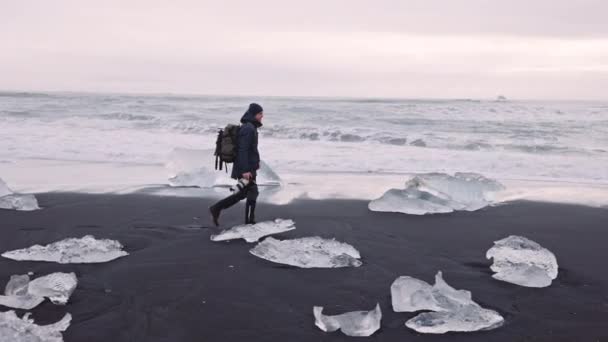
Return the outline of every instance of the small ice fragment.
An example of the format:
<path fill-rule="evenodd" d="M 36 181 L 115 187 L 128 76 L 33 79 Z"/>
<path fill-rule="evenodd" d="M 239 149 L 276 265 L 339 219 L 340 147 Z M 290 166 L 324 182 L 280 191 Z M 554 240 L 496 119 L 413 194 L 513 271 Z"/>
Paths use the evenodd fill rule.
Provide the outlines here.
<path fill-rule="evenodd" d="M 5 288 L 4 295 L 0 295 L 0 305 L 12 308 L 29 310 L 37 306 L 44 301 L 44 297 L 34 295 L 28 292 L 29 286 L 29 276 L 25 275 L 12 275 Z"/>
<path fill-rule="evenodd" d="M 437 311 L 441 309 L 433 297 L 432 292 L 432 286 L 421 280 L 407 276 L 403 276 L 396 279 L 391 286 L 391 291 L 392 307 L 395 312 L 413 312 L 421 310 L 430 310 Z"/>
<path fill-rule="evenodd" d="M 435 277 L 435 283 L 433 287 L 433 297 L 443 311 L 449 311 L 459 309 L 459 308 L 471 305 L 479 305 L 473 301 L 471 292 L 466 290 L 459 290 L 455 289 L 446 283 L 442 276 L 442 272 L 439 270 Z"/>
<path fill-rule="evenodd" d="M 494 246 L 487 251 L 486 257 L 493 260 L 491 267 L 492 271 L 497 272 L 492 276 L 496 279 L 522 286 L 539 288 L 550 286 L 552 282 L 558 275 L 558 266 L 556 258 L 554 254 L 537 243 L 524 237 L 518 236 L 511 236 L 494 242 Z"/>
<path fill-rule="evenodd" d="M 451 331 L 472 331 L 493 329 L 499 327 L 504 320 L 501 315 L 492 310 L 484 309 L 472 300 L 472 294 L 468 291 L 455 289 L 445 282 L 439 270 L 435 278 L 435 284 L 432 286 L 422 280 L 405 276 L 397 278 L 391 286 L 392 307 L 395 312 L 412 312 L 424 310 L 434 311 L 418 315 L 406 322 L 406 326 L 419 332 L 440 334 Z"/>
<path fill-rule="evenodd" d="M 45 246 L 37 245 L 27 248 L 5 252 L 1 256 L 11 259 L 21 261 L 25 260 L 34 261 L 42 261 L 55 262 L 64 264 L 71 263 L 99 263 L 106 262 L 128 255 L 128 253 L 122 250 L 123 246 L 118 241 L 106 239 L 95 239 L 94 236 L 88 235 L 81 238 L 70 238 L 55 242 Z"/>
<path fill-rule="evenodd" d="M 316 236 L 281 241 L 270 237 L 267 238 L 250 250 L 250 253 L 258 257 L 274 262 L 304 268 L 328 268 L 351 267 L 357 267 L 361 265 L 360 254 L 353 246 L 331 239 L 326 239 Z"/>
<path fill-rule="evenodd" d="M 469 291 L 463 290 L 457 290 L 448 285 L 443 279 L 441 270 L 435 275 L 435 285 L 432 286 L 421 280 L 407 276 L 403 276 L 396 279 L 391 286 L 391 294 L 393 310 L 396 312 L 413 312 L 422 310 L 441 311 L 446 311 L 463 306 L 471 304 L 475 304 Z"/>
<path fill-rule="evenodd" d="M 456 311 L 451 311 L 429 312 L 419 314 L 405 323 L 407 327 L 421 333 L 443 334 L 449 332 L 469 332 L 481 330 L 490 330 L 501 326 L 504 321 L 503 317 L 495 311 L 482 308 L 475 305 L 467 305 Z"/>
<path fill-rule="evenodd" d="M 30 282 L 28 275 L 16 275 L 12 276 L 7 285 L 5 291 L 5 295 L 0 295 L 0 305 L 13 308 L 30 310 L 42 303 L 47 296 L 54 304 L 65 305 L 78 284 L 74 273 L 53 273 L 46 276 L 38 278 Z"/>
<path fill-rule="evenodd" d="M 315 325 L 325 332 L 332 332 L 340 329 L 346 336 L 370 336 L 380 328 L 380 326 L 382 315 L 379 304 L 377 304 L 374 310 L 368 311 L 355 311 L 333 316 L 322 315 L 323 307 L 316 306 L 312 308 L 315 319 Z"/>
<path fill-rule="evenodd" d="M 69 327 L 72 317 L 68 312 L 61 320 L 53 324 L 42 326 L 35 324 L 33 320 L 29 318 L 29 313 L 25 314 L 23 318 L 19 318 L 13 310 L 6 312 L 0 312 L 0 342 L 63 342 L 63 338 L 62 333 Z"/>
<path fill-rule="evenodd" d="M 75 273 L 62 273 L 58 272 L 37 278 L 30 282 L 28 292 L 37 296 L 49 298 L 54 304 L 61 305 L 65 305 L 76 288 L 77 284 L 77 279 Z"/>
<path fill-rule="evenodd" d="M 457 173 L 453 176 L 440 173 L 427 173 L 425 174 L 418 174 L 405 184 L 405 189 L 390 189 L 381 197 L 370 202 L 368 208 L 373 211 L 390 212 L 399 212 L 408 214 L 419 215 L 439 213 L 447 213 L 459 210 L 474 211 L 494 203 L 495 195 L 498 191 L 504 190 L 504 186 L 498 182 L 474 173 Z"/>
<path fill-rule="evenodd" d="M 225 230 L 218 234 L 210 236 L 212 241 L 221 241 L 237 239 L 243 239 L 248 243 L 257 242 L 261 237 L 280 233 L 296 229 L 294 221 L 287 219 L 276 219 L 273 221 L 266 221 L 257 223 L 252 225 L 248 224 L 236 226 L 230 229 Z"/>

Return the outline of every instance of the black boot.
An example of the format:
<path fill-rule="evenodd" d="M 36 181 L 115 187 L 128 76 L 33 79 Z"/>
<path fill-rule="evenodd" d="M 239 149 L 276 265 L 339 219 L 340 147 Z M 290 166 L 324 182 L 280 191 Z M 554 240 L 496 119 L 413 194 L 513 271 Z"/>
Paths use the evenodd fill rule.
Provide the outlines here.
<path fill-rule="evenodd" d="M 221 211 L 222 210 L 215 207 L 216 206 L 212 206 L 208 208 L 211 215 L 213 223 L 217 228 L 219 225 L 219 218 Z"/>
<path fill-rule="evenodd" d="M 246 224 L 256 224 L 255 217 L 255 212 L 256 202 L 247 201 L 246 206 L 246 215 L 245 220 Z"/>
<path fill-rule="evenodd" d="M 242 192 L 237 192 L 219 201 L 215 204 L 208 208 L 213 219 L 213 223 L 217 226 L 219 226 L 219 217 L 222 210 L 226 209 L 231 207 L 240 201 L 245 197 L 245 193 L 241 191 Z"/>

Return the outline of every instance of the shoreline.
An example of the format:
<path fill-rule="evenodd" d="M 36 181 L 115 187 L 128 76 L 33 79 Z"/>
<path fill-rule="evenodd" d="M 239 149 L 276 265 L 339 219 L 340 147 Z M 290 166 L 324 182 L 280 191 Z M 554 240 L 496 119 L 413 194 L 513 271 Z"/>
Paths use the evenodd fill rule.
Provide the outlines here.
<path fill-rule="evenodd" d="M 0 166 L 0 178 L 4 180 L 14 192 L 31 194 L 44 193 L 120 194 L 135 194 L 140 193 L 181 197 L 221 196 L 226 195 L 221 188 L 232 183 L 228 176 L 222 178 L 221 172 L 214 172 L 217 185 L 213 188 L 196 188 L 196 179 L 205 176 L 192 172 L 192 183 L 181 186 L 169 186 L 170 171 L 162 164 L 155 165 L 109 162 L 87 162 L 27 159 Z M 325 173 L 304 171 L 296 172 L 284 172 L 278 172 L 283 187 L 261 195 L 261 200 L 277 204 L 286 204 L 293 200 L 304 199 L 331 200 L 335 199 L 362 200 L 370 201 L 379 197 L 391 188 L 403 188 L 406 180 L 417 173 L 407 172 L 402 173 L 380 172 L 329 172 Z M 603 182 L 581 181 L 574 179 L 529 179 L 503 178 L 490 174 L 482 174 L 486 177 L 496 179 L 507 188 L 496 195 L 498 203 L 523 200 L 561 204 L 579 204 L 599 208 L 608 208 L 608 183 Z M 450 170 L 441 170 L 437 172 L 453 174 Z M 36 170 L 36 172 L 25 172 L 21 170 Z M 212 166 L 208 164 L 202 163 L 201 166 Z"/>

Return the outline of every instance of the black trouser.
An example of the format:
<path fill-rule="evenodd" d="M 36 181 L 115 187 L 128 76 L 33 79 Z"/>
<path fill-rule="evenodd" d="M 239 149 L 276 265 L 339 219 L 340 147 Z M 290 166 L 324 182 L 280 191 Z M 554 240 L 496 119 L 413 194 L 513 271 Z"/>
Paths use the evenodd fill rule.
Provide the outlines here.
<path fill-rule="evenodd" d="M 255 223 L 255 210 L 257 198 L 259 193 L 257 184 L 255 181 L 254 177 L 244 189 L 240 191 L 237 191 L 233 194 L 219 201 L 211 207 L 220 211 L 231 207 L 242 200 L 246 198 L 245 215 L 245 223 Z"/>

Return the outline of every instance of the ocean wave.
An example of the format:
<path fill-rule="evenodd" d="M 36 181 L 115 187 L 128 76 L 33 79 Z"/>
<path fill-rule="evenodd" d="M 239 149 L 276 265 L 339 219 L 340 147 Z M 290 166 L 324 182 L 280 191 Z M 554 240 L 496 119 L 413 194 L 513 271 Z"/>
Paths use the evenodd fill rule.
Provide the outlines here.
<path fill-rule="evenodd" d="M 492 145 L 484 142 L 471 142 L 464 145 L 464 149 L 469 150 L 490 150 L 494 147 Z"/>
<path fill-rule="evenodd" d="M 33 92 L 18 92 L 4 91 L 0 91 L 0 97 L 7 97 L 28 98 L 33 98 L 48 97 L 52 97 L 52 94 Z"/>
<path fill-rule="evenodd" d="M 28 110 L 3 110 L 5 111 L 0 111 L 0 116 L 16 117 L 20 118 L 21 117 L 32 117 L 39 116 L 39 115 Z"/>
<path fill-rule="evenodd" d="M 260 128 L 260 136 L 279 139 L 315 141 L 351 143 L 362 143 L 367 142 L 398 146 L 428 147 L 443 149 L 477 151 L 503 151 L 508 150 L 533 154 L 586 154 L 594 151 L 560 145 L 556 137 L 549 135 L 534 135 L 530 132 L 520 132 L 516 133 L 520 139 L 541 138 L 545 142 L 541 144 L 511 143 L 500 143 L 483 140 L 462 140 L 446 135 L 420 132 L 415 135 L 408 135 L 403 133 L 373 130 L 360 128 L 356 129 L 351 129 L 327 127 L 274 125 Z M 198 119 L 173 121 L 164 121 L 152 116 L 126 115 L 118 114 L 121 119 L 132 121 L 141 127 L 167 129 L 184 134 L 196 134 L 209 135 L 216 134 L 223 126 Z"/>
<path fill-rule="evenodd" d="M 113 120 L 136 121 L 146 121 L 157 120 L 158 118 L 152 115 L 140 114 L 134 114 L 119 112 L 114 113 L 102 114 L 98 116 L 104 119 Z"/>
<path fill-rule="evenodd" d="M 534 144 L 533 145 L 519 144 L 507 144 L 499 146 L 509 150 L 513 150 L 523 152 L 536 154 L 537 153 L 550 153 L 561 154 L 570 153 L 575 154 L 588 153 L 588 150 L 570 148 L 568 147 L 556 145 Z"/>

